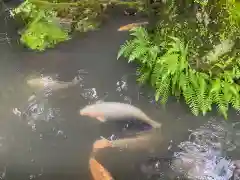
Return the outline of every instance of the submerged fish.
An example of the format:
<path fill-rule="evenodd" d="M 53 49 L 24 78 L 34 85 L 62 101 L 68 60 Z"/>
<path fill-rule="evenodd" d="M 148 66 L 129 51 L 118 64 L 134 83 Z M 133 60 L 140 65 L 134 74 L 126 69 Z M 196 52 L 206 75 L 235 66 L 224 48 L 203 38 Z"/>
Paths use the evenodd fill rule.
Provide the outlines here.
<path fill-rule="evenodd" d="M 142 25 L 146 25 L 149 24 L 149 23 L 145 21 L 146 22 L 133 23 L 122 26 L 117 30 L 120 31 L 128 31 L 133 29 Z"/>
<path fill-rule="evenodd" d="M 43 89 L 44 88 L 48 88 L 52 90 L 53 91 L 61 89 L 67 88 L 71 86 L 74 86 L 79 83 L 81 79 L 79 79 L 76 77 L 70 82 L 66 82 L 53 80 L 50 76 L 45 76 L 47 77 L 37 78 L 31 79 L 27 81 L 27 84 L 32 87 L 37 88 Z"/>
<path fill-rule="evenodd" d="M 95 142 L 93 145 L 93 152 L 95 152 L 100 149 L 108 147 L 122 148 L 126 148 L 129 150 L 137 150 L 144 149 L 151 150 L 151 145 L 152 145 L 154 140 L 158 139 L 158 144 L 160 141 L 160 134 L 157 135 L 156 131 L 146 131 L 148 132 L 143 132 L 139 133 L 134 137 L 120 139 L 114 140 L 110 140 L 103 138 L 99 140 L 95 141 Z"/>
<path fill-rule="evenodd" d="M 104 138 L 103 138 L 99 140 L 96 140 L 93 144 L 93 152 L 95 152 L 100 149 L 110 147 L 112 147 L 112 145 L 111 141 L 108 140 Z"/>
<path fill-rule="evenodd" d="M 113 102 L 102 102 L 94 104 L 85 106 L 84 108 L 80 110 L 80 114 L 83 116 L 87 116 L 98 119 L 99 121 L 104 122 L 112 120 L 121 120 L 126 119 L 131 117 L 146 123 L 150 125 L 155 128 L 160 128 L 161 124 L 156 122 L 151 119 L 143 112 L 138 108 L 132 105 L 123 103 Z"/>
<path fill-rule="evenodd" d="M 89 162 L 90 170 L 94 180 L 113 180 L 113 178 L 109 172 L 108 171 L 108 170 L 103 167 L 96 159 L 92 158 L 90 158 Z"/>

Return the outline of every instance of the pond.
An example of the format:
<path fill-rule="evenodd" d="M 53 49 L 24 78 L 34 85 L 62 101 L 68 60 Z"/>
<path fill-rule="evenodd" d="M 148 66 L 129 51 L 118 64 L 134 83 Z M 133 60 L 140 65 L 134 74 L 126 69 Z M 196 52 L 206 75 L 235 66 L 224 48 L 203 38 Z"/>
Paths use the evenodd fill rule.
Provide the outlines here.
<path fill-rule="evenodd" d="M 0 75 L 0 96 L 1 100 L 0 107 L 0 165 L 1 179 L 21 180 L 32 179 L 56 179 L 60 180 L 91 179 L 88 164 L 93 142 L 101 136 L 108 135 L 110 130 L 96 120 L 79 116 L 79 109 L 89 104 L 100 100 L 130 103 L 140 108 L 155 121 L 162 123 L 164 142 L 156 145 L 155 155 L 167 157 L 169 146 L 187 140 L 189 134 L 188 129 L 194 129 L 211 119 L 223 120 L 213 113 L 205 117 L 196 117 L 192 115 L 184 104 L 172 99 L 165 108 L 158 105 L 154 102 L 153 93 L 148 87 L 140 87 L 136 82 L 135 65 L 129 64 L 124 60 L 116 60 L 117 52 L 120 45 L 129 37 L 127 32 L 121 33 L 117 31 L 119 26 L 133 22 L 137 17 L 120 16 L 116 12 L 100 30 L 82 35 L 77 35 L 73 39 L 43 53 L 29 51 L 17 43 L 16 27 L 2 16 L 0 22 Z M 76 76 L 81 78 L 81 84 L 54 92 L 46 99 L 40 99 L 37 108 L 41 105 L 41 112 L 33 112 L 29 118 L 22 119 L 18 116 L 17 111 L 32 110 L 37 104 L 30 105 L 28 100 L 36 90 L 27 85 L 26 81 L 34 77 L 40 77 L 40 75 L 53 77 L 58 76 L 61 81 L 71 81 Z M 102 153 L 103 157 L 113 162 L 111 169 L 117 180 L 133 178 L 138 179 L 148 179 L 139 174 L 136 167 L 143 157 L 149 156 L 140 152 L 134 152 L 128 153 L 127 151 L 115 152 L 110 150 Z M 230 118 L 232 122 L 239 119 L 238 113 L 232 112 Z M 12 38 L 8 42 L 5 35 L 6 31 L 8 37 Z M 237 159 L 237 152 L 230 155 Z"/>

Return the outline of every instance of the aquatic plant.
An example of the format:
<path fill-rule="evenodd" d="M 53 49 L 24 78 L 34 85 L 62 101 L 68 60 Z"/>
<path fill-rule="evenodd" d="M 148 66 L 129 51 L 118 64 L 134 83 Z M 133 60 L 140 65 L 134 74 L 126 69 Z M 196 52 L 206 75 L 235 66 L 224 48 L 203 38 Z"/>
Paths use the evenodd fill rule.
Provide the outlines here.
<path fill-rule="evenodd" d="M 15 8 L 12 12 L 13 16 L 18 16 L 21 18 L 25 21 L 26 25 L 22 31 L 21 29 L 21 43 L 25 44 L 25 45 L 34 50 L 44 51 L 47 48 L 52 47 L 56 44 L 58 43 L 69 39 L 68 32 L 61 28 L 60 24 L 55 20 L 53 19 L 56 19 L 57 14 L 58 13 L 53 10 L 49 11 L 45 11 L 45 10 L 40 8 L 28 0 L 25 0 L 19 7 Z"/>
<path fill-rule="evenodd" d="M 212 105 L 216 104 L 220 113 L 226 118 L 230 103 L 235 110 L 240 110 L 239 82 L 240 74 L 239 34 L 238 30 L 240 23 L 239 14 L 235 12 L 237 7 L 239 7 L 239 3 L 226 3 L 216 1 L 216 5 L 201 5 L 201 10 L 197 10 L 195 19 L 191 18 L 187 19 L 183 14 L 177 14 L 176 8 L 171 11 L 171 16 L 162 18 L 157 24 L 155 29 L 151 31 L 141 27 L 133 29 L 131 33 L 132 39 L 127 41 L 120 49 L 117 59 L 121 56 L 128 58 L 128 62 L 136 61 L 142 66 L 138 69 L 140 76 L 138 80 L 141 83 L 150 82 L 152 86 L 156 89 L 155 100 L 160 100 L 162 104 L 166 103 L 169 96 L 173 95 L 178 98 L 182 95 L 194 115 L 199 115 L 200 111 L 204 115 L 212 109 Z M 213 16 L 217 12 L 219 16 Z M 207 8 L 211 8 L 208 13 Z M 212 20 L 208 20 L 211 16 Z M 203 18 L 203 15 L 208 17 Z"/>
<path fill-rule="evenodd" d="M 126 5 L 129 7 L 142 7 L 141 1 L 126 2 L 117 0 L 96 0 L 88 1 L 90 0 L 76 1 L 68 1 L 60 0 L 56 1 L 46 0 L 25 0 L 24 2 L 14 9 L 13 9 L 11 13 L 14 18 L 23 21 L 24 27 L 20 32 L 21 36 L 21 42 L 30 48 L 34 50 L 42 51 L 57 44 L 70 38 L 70 33 L 74 31 L 86 32 L 97 29 L 101 23 L 104 13 L 108 5 L 113 4 L 117 4 Z"/>

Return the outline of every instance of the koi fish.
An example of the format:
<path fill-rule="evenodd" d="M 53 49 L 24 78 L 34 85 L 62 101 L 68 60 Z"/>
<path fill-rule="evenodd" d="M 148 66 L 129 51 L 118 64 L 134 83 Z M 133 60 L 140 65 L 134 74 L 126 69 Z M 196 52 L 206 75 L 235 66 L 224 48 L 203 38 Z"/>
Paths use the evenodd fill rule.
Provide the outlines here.
<path fill-rule="evenodd" d="M 150 23 L 146 22 L 140 22 L 138 23 L 133 23 L 122 26 L 117 30 L 120 31 L 128 31 L 133 29 L 142 25 L 146 25 Z"/>
<path fill-rule="evenodd" d="M 52 90 L 53 91 L 60 90 L 58 89 L 63 89 L 67 88 L 71 86 L 74 86 L 79 83 L 81 79 L 79 79 L 76 77 L 70 82 L 66 82 L 53 80 L 50 76 L 46 76 L 46 77 L 30 79 L 31 80 L 27 80 L 27 84 L 32 87 L 37 88 L 43 89 L 44 88 L 48 88 Z"/>
<path fill-rule="evenodd" d="M 95 152 L 100 149 L 108 147 L 119 148 L 121 149 L 126 148 L 129 150 L 134 150 L 145 149 L 149 150 L 153 140 L 156 138 L 153 138 L 157 135 L 155 131 L 147 131 L 149 132 L 145 132 L 137 134 L 136 137 L 126 138 L 114 140 L 110 140 L 103 138 L 99 140 L 95 141 L 95 142 L 93 145 L 93 152 Z"/>
<path fill-rule="evenodd" d="M 107 171 L 96 159 L 92 158 L 90 158 L 89 162 L 90 170 L 94 180 L 113 180 L 113 178 L 110 173 L 110 172 Z"/>
<path fill-rule="evenodd" d="M 96 118 L 98 120 L 102 122 L 104 122 L 112 120 L 123 120 L 129 118 L 134 118 L 150 125 L 155 128 L 160 128 L 161 124 L 156 122 L 151 119 L 143 112 L 138 108 L 132 105 L 123 103 L 113 102 L 101 102 L 94 104 L 85 106 L 85 107 L 80 110 L 80 115 L 84 116 L 88 116 L 92 118 Z"/>

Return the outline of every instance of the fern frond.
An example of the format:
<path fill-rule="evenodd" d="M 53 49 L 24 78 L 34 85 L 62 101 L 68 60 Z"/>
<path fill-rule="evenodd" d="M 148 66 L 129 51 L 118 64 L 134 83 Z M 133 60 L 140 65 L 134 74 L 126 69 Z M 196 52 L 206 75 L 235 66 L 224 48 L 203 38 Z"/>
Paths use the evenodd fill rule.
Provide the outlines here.
<path fill-rule="evenodd" d="M 156 84 L 157 87 L 155 95 L 155 99 L 157 102 L 160 98 L 161 97 L 160 103 L 161 102 L 162 104 L 166 104 L 167 100 L 169 96 L 170 85 L 170 81 L 171 77 L 169 76 L 164 79 L 160 79 Z"/>
<path fill-rule="evenodd" d="M 199 109 L 198 102 L 196 96 L 197 98 L 196 91 L 195 93 L 193 86 L 192 88 L 190 84 L 189 86 L 187 86 L 183 92 L 183 95 L 187 104 L 188 104 L 193 114 L 197 116 L 199 113 Z"/>
<path fill-rule="evenodd" d="M 215 103 L 217 104 L 219 113 L 223 115 L 225 118 L 226 119 L 227 119 L 227 115 L 228 107 L 228 105 L 229 107 L 228 102 L 225 101 L 223 95 L 224 94 L 216 94 L 215 97 Z"/>
<path fill-rule="evenodd" d="M 151 68 L 150 70 L 147 66 L 143 66 L 137 69 L 139 76 L 139 78 L 137 78 L 137 82 L 141 84 L 143 84 L 147 82 L 150 78 L 151 74 Z"/>
<path fill-rule="evenodd" d="M 221 83 L 222 83 L 220 79 L 216 78 L 218 79 L 212 80 L 211 84 L 210 95 L 212 99 L 213 103 L 215 103 L 217 105 L 219 113 L 223 114 L 224 118 L 225 117 L 226 119 L 227 115 L 228 106 L 224 100 L 223 95 L 221 91 L 221 86 L 222 88 Z"/>
<path fill-rule="evenodd" d="M 176 73 L 172 75 L 171 83 L 172 89 L 172 94 L 176 94 L 174 93 L 179 92 L 182 90 L 179 88 L 179 86 L 180 72 L 179 71 L 177 72 Z M 178 94 L 180 93 L 176 93 Z M 182 75 L 182 72 L 181 73 Z"/>
<path fill-rule="evenodd" d="M 179 55 L 177 54 L 168 54 L 164 55 L 161 59 L 161 63 L 165 65 L 168 70 L 168 73 L 173 74 L 178 70 L 178 64 L 179 66 L 178 61 Z"/>
<path fill-rule="evenodd" d="M 142 58 L 143 59 L 145 58 L 142 56 L 146 56 L 147 52 L 147 47 L 144 46 L 140 44 L 136 44 L 134 48 L 132 50 L 131 54 L 129 56 L 128 62 L 131 62 L 138 59 L 140 62 Z"/>
<path fill-rule="evenodd" d="M 122 46 L 121 44 L 120 49 L 117 55 L 117 59 L 118 59 L 122 56 L 126 57 L 129 56 L 132 51 L 133 47 L 134 49 L 134 45 L 132 41 L 133 40 L 128 40 L 130 41 L 126 41 Z"/>
<path fill-rule="evenodd" d="M 204 116 L 207 112 L 207 111 L 211 109 L 212 101 L 211 96 L 208 95 L 208 86 L 206 81 L 204 77 L 199 73 L 198 72 L 197 77 L 196 81 L 198 82 L 198 87 L 195 87 L 195 89 L 198 101 L 200 111 L 201 110 L 203 114 Z"/>
<path fill-rule="evenodd" d="M 184 91 L 186 89 L 190 82 L 188 74 L 182 73 L 181 73 L 179 77 L 179 89 L 182 89 Z"/>
<path fill-rule="evenodd" d="M 135 37 L 139 39 L 144 42 L 149 42 L 150 40 L 149 34 L 148 34 L 147 30 L 143 27 L 136 27 L 138 28 L 134 28 L 131 32 L 132 32 L 130 35 Z"/>

